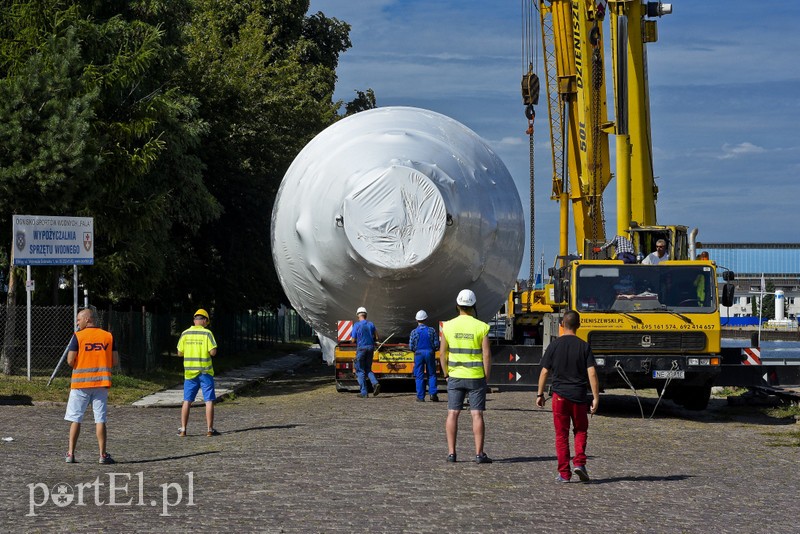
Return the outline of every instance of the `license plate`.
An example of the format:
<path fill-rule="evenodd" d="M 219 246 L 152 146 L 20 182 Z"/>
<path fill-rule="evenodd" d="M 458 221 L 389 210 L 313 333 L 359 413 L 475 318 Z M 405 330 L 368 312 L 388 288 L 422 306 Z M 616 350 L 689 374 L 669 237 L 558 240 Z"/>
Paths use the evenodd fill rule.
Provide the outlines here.
<path fill-rule="evenodd" d="M 414 353 L 408 352 L 398 352 L 390 353 L 378 352 L 378 361 L 384 363 L 395 363 L 399 362 L 412 363 L 413 365 L 414 357 Z"/>
<path fill-rule="evenodd" d="M 685 370 L 653 370 L 653 379 L 685 379 Z"/>

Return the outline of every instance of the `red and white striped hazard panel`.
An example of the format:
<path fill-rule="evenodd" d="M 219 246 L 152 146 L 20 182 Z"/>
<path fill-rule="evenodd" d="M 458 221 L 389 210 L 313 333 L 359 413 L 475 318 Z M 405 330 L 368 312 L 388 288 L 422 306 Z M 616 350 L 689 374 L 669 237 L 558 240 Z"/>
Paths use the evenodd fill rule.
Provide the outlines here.
<path fill-rule="evenodd" d="M 354 321 L 350 320 L 346 321 L 337 321 L 337 340 L 340 342 L 346 342 L 350 340 L 352 332 Z"/>
<path fill-rule="evenodd" d="M 743 353 L 744 359 L 743 364 L 748 365 L 761 365 L 762 363 L 760 356 L 760 349 L 756 348 L 744 348 Z"/>

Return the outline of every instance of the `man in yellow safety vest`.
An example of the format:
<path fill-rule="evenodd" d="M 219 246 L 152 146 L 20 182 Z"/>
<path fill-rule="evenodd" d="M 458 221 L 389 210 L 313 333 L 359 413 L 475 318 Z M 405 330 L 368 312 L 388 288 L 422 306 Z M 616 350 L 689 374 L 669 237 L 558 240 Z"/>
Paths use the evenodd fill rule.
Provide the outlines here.
<path fill-rule="evenodd" d="M 214 428 L 214 401 L 216 400 L 214 384 L 214 372 L 211 358 L 217 354 L 217 345 L 213 333 L 206 328 L 210 321 L 207 310 L 199 309 L 194 314 L 193 325 L 182 333 L 177 346 L 178 355 L 184 357 L 184 397 L 181 413 L 181 427 L 178 435 L 185 438 L 190 408 L 196 397 L 198 390 L 202 387 L 206 410 L 207 436 L 212 437 L 220 434 Z"/>
<path fill-rule="evenodd" d="M 476 297 L 473 291 L 464 288 L 459 294 L 456 300 L 459 316 L 444 323 L 440 355 L 441 368 L 447 381 L 448 401 L 448 413 L 446 423 L 446 433 L 449 452 L 447 462 L 456 462 L 456 441 L 459 417 L 465 399 L 468 395 L 471 414 L 475 448 L 475 463 L 491 463 L 492 461 L 483 450 L 485 433 L 483 414 L 486 400 L 487 378 L 490 374 L 491 356 L 488 334 L 490 326 L 476 318 Z"/>

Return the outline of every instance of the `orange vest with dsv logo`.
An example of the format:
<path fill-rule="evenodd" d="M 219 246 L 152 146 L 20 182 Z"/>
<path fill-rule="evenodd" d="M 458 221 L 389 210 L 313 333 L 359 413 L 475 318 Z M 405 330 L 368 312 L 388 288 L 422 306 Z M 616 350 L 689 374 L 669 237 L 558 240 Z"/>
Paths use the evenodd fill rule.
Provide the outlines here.
<path fill-rule="evenodd" d="M 78 352 L 72 374 L 71 389 L 79 389 L 111 386 L 111 371 L 113 364 L 113 337 L 111 333 L 99 328 L 91 327 L 79 331 L 75 333 L 78 343 Z"/>

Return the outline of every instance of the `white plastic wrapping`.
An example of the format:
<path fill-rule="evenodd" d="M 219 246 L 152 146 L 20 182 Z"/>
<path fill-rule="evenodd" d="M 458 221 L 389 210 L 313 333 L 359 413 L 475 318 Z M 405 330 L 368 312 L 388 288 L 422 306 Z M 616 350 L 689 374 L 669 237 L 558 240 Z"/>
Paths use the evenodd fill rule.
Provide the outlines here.
<path fill-rule="evenodd" d="M 282 181 L 272 213 L 272 251 L 278 277 L 293 307 L 326 341 L 323 346 L 326 359 L 331 363 L 337 321 L 354 319 L 357 307 L 365 306 L 381 337 L 406 338 L 416 324 L 415 315 L 418 309 L 426 309 L 431 324 L 454 317 L 456 294 L 465 287 L 476 292 L 479 315 L 486 320 L 498 310 L 515 281 L 522 258 L 524 242 L 524 219 L 519 196 L 513 181 L 502 161 L 476 134 L 458 122 L 435 112 L 405 107 L 388 107 L 362 112 L 337 122 L 316 136 L 297 156 Z"/>

